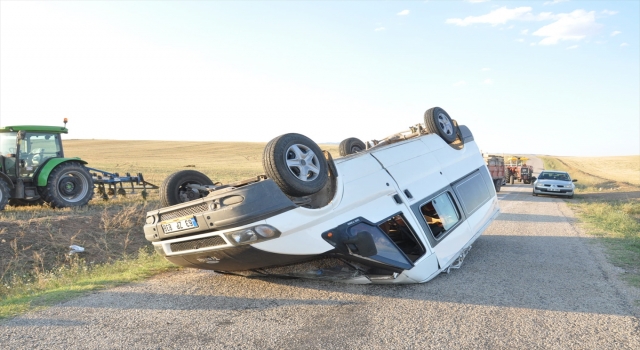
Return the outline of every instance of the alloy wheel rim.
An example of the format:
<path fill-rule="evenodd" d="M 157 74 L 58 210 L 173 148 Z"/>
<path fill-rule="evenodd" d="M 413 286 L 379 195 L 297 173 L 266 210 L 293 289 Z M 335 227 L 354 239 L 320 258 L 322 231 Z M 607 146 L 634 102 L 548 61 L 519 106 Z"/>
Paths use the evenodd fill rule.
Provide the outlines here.
<path fill-rule="evenodd" d="M 308 147 L 302 144 L 294 144 L 289 147 L 285 153 L 285 162 L 290 173 L 303 182 L 309 182 L 315 180 L 320 175 L 320 166 L 317 155 Z"/>

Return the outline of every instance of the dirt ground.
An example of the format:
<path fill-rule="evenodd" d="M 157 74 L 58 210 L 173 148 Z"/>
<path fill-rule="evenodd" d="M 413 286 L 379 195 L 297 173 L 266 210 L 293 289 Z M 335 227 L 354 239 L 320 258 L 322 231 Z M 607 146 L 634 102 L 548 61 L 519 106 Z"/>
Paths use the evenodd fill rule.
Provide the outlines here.
<path fill-rule="evenodd" d="M 133 255 L 142 247 L 148 244 L 141 232 L 146 211 L 153 205 L 145 202 L 103 205 L 94 201 L 88 208 L 59 210 L 43 207 L 14 208 L 9 205 L 0 217 L 0 276 L 5 282 L 16 276 L 25 276 L 45 271 L 50 271 L 70 263 L 71 259 L 81 258 L 90 264 L 98 264 Z M 71 244 L 83 247 L 85 251 L 74 256 L 69 254 Z"/>

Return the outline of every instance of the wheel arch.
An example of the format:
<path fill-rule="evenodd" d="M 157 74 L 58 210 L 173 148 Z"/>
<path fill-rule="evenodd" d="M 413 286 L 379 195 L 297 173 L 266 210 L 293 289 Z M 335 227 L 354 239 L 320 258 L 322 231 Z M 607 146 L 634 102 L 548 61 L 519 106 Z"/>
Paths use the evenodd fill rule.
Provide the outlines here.
<path fill-rule="evenodd" d="M 37 186 L 46 186 L 48 181 L 49 176 L 52 170 L 59 165 L 63 163 L 70 162 L 77 162 L 84 165 L 89 163 L 79 158 L 75 157 L 76 158 L 49 158 L 38 168 L 34 174 L 34 176 L 37 180 Z"/>

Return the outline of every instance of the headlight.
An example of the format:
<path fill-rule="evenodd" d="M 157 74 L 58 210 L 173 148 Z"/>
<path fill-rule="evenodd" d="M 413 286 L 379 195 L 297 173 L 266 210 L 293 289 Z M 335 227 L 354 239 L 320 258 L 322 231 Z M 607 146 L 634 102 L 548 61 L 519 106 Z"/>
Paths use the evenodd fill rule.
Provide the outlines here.
<path fill-rule="evenodd" d="M 261 236 L 265 238 L 271 238 L 275 236 L 277 230 L 274 228 L 270 226 L 266 225 L 260 225 L 255 227 L 255 232 L 257 233 Z"/>
<path fill-rule="evenodd" d="M 251 230 L 249 229 L 250 230 L 237 231 L 230 234 L 230 237 L 237 243 L 249 243 L 255 241 L 257 241 L 257 237 L 255 233 Z"/>
<path fill-rule="evenodd" d="M 241 230 L 229 232 L 225 234 L 231 243 L 236 245 L 241 244 L 249 244 L 270 239 L 279 237 L 281 233 L 277 229 L 269 225 L 258 225 L 258 226 L 247 228 Z"/>

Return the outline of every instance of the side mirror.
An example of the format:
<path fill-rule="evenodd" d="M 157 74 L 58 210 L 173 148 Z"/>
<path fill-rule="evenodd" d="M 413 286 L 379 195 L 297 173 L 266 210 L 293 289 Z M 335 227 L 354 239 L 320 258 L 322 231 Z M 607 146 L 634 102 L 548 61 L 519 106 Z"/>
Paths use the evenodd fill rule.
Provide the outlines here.
<path fill-rule="evenodd" d="M 532 176 L 531 179 L 532 181 L 536 181 L 537 179 L 537 177 Z"/>
<path fill-rule="evenodd" d="M 377 249 L 373 237 L 370 232 L 364 231 L 359 231 L 355 237 L 343 240 L 342 243 L 347 244 L 352 244 L 357 249 L 353 252 L 361 256 L 366 257 L 377 255 Z"/>
<path fill-rule="evenodd" d="M 573 179 L 572 182 L 577 182 L 578 180 L 577 179 Z"/>

